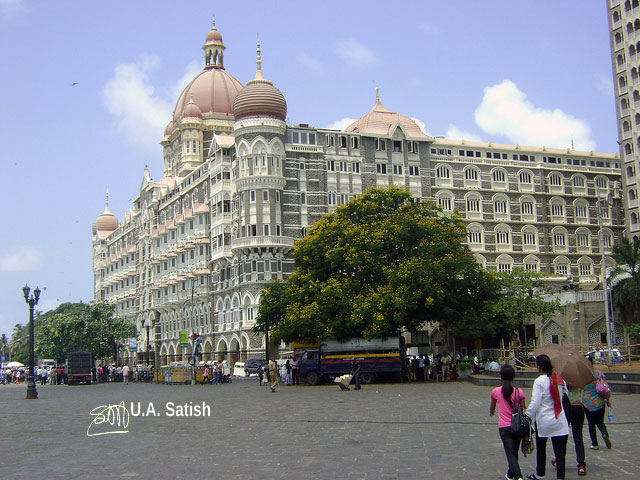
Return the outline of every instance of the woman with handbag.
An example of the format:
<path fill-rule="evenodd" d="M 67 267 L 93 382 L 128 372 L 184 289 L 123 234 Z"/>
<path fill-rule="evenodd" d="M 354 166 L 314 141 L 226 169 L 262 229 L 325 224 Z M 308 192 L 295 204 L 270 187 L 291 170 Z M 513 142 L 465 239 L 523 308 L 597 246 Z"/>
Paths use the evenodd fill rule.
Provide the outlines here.
<path fill-rule="evenodd" d="M 605 374 L 598 370 L 594 370 L 596 380 L 592 383 L 585 386 L 582 395 L 582 403 L 587 420 L 591 444 L 590 448 L 594 450 L 599 450 L 596 428 L 597 426 L 608 449 L 610 449 L 612 445 L 607 429 L 604 422 L 606 406 L 611 407 L 611 403 L 610 398 L 605 397 L 610 394 L 610 390 L 607 385 L 606 389 L 598 392 L 598 383 L 605 382 Z M 594 361 L 589 357 L 592 362 Z"/>
<path fill-rule="evenodd" d="M 491 392 L 490 415 L 494 416 L 496 404 L 498 406 L 499 430 L 499 435 L 502 441 L 508 464 L 508 469 L 506 475 L 506 480 L 522 480 L 522 476 L 518 461 L 518 452 L 520 443 L 523 437 L 521 434 L 512 431 L 512 417 L 520 406 L 523 410 L 525 406 L 525 394 L 521 389 L 512 387 L 512 382 L 515 377 L 515 371 L 513 367 L 509 365 L 503 365 L 500 372 L 502 387 L 497 387 Z"/>
<path fill-rule="evenodd" d="M 536 437 L 536 473 L 528 474 L 527 478 L 531 480 L 541 480 L 545 478 L 546 464 L 546 451 L 547 439 L 551 438 L 552 444 L 556 459 L 556 479 L 565 479 L 565 465 L 566 449 L 569 430 L 567 419 L 563 412 L 562 401 L 562 396 L 567 393 L 567 387 L 561 376 L 553 372 L 552 362 L 547 355 L 540 355 L 535 358 L 538 371 L 541 375 L 534 381 L 531 400 L 526 413 L 535 423 Z"/>

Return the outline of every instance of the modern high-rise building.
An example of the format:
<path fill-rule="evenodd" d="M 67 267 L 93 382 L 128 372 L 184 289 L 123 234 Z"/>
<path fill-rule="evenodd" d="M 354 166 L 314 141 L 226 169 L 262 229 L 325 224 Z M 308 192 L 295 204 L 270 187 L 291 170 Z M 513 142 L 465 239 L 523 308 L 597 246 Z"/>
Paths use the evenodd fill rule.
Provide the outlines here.
<path fill-rule="evenodd" d="M 426 135 L 414 121 L 383 106 L 377 91 L 371 110 L 342 131 L 286 124 L 287 103 L 283 94 L 263 74 L 259 44 L 255 78 L 244 85 L 224 69 L 225 45 L 215 23 L 204 40 L 204 69 L 189 82 L 180 95 L 161 141 L 163 148 L 163 177 L 154 181 L 146 167 L 132 208 L 120 222 L 106 207 L 93 226 L 94 299 L 115 304 L 117 314 L 135 323 L 140 333 L 135 360 L 140 362 L 152 350 L 162 364 L 189 356 L 193 346 L 181 347 L 180 332 L 200 334 L 205 359 L 239 360 L 264 356 L 264 337 L 251 332 L 263 289 L 274 279 L 286 280 L 294 268 L 292 253 L 294 242 L 324 215 L 371 187 L 402 186 L 416 198 L 436 201 L 445 214 L 459 211 L 468 226 L 468 245 L 484 268 L 503 272 L 519 267 L 589 291 L 597 285 L 601 272 L 601 248 L 608 255 L 625 228 L 620 199 L 620 160 L 617 154 L 454 140 Z M 535 327 L 541 339 L 559 337 L 568 327 L 556 321 Z M 583 328 L 596 339 L 604 327 L 597 318 Z M 611 193 L 612 203 L 598 215 L 597 196 Z M 441 342 L 443 333 L 436 330 L 425 333 L 430 341 Z"/>
<path fill-rule="evenodd" d="M 618 140 L 622 162 L 622 194 L 625 217 L 626 233 L 629 238 L 640 238 L 640 208 L 638 200 L 638 185 L 640 181 L 640 51 L 640 0 L 606 0 L 608 14 L 616 106 L 618 133 Z"/>

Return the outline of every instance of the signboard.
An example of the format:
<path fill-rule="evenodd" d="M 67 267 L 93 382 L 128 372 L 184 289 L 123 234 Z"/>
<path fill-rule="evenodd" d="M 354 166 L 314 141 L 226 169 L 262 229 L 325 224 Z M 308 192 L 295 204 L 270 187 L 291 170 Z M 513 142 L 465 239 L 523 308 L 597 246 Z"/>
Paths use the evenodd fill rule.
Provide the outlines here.
<path fill-rule="evenodd" d="M 188 332 L 184 331 L 180 331 L 179 334 L 180 346 L 183 347 L 188 347 L 189 345 L 189 339 Z"/>
<path fill-rule="evenodd" d="M 137 340 L 134 338 L 130 338 L 129 341 L 129 347 L 131 352 L 136 352 L 137 350 Z"/>

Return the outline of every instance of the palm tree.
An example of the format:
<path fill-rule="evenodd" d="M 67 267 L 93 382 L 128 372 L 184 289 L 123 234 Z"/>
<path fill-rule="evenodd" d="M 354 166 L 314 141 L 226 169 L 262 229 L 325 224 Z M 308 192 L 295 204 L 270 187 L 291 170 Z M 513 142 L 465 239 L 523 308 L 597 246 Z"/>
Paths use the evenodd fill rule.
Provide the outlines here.
<path fill-rule="evenodd" d="M 640 242 L 637 238 L 632 242 L 627 238 L 622 238 L 620 242 L 614 245 L 612 255 L 618 265 L 611 274 L 613 301 L 614 305 L 617 310 L 628 323 L 638 323 L 638 316 L 640 312 Z M 614 284 L 614 279 L 621 279 Z"/>

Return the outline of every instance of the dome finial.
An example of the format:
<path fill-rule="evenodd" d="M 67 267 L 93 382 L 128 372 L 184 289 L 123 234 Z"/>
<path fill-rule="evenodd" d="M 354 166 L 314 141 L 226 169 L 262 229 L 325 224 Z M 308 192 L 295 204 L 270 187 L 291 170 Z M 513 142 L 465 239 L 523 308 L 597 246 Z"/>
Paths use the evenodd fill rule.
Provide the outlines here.
<path fill-rule="evenodd" d="M 257 58 L 256 63 L 257 67 L 256 74 L 254 80 L 261 80 L 261 81 L 265 80 L 261 69 L 262 62 L 261 57 L 261 50 L 259 36 L 257 39 Z"/>
<path fill-rule="evenodd" d="M 212 18 L 212 30 L 216 30 L 215 17 L 214 15 Z"/>
<path fill-rule="evenodd" d="M 106 190 L 105 201 L 105 205 L 106 209 L 108 209 L 109 203 L 109 196 L 108 189 Z"/>
<path fill-rule="evenodd" d="M 380 88 L 376 86 L 375 88 L 376 94 L 376 103 L 379 104 L 380 104 L 379 89 Z"/>
<path fill-rule="evenodd" d="M 195 102 L 193 100 L 193 92 L 190 92 L 190 99 L 189 104 L 194 104 Z"/>

